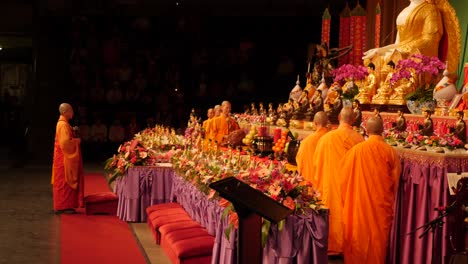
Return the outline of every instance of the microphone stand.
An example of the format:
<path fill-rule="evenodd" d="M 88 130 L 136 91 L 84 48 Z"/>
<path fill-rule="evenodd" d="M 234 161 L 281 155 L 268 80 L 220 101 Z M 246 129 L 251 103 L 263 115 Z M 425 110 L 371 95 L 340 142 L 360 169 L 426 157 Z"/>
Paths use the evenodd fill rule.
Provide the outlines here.
<path fill-rule="evenodd" d="M 442 228 L 444 223 L 445 223 L 443 219 L 444 218 L 449 215 L 451 211 L 455 210 L 454 204 L 453 204 L 442 210 L 436 209 L 439 213 L 439 216 L 427 223 L 423 225 L 408 233 L 406 234 L 409 235 L 414 234 L 416 231 L 424 228 L 424 231 L 417 237 L 420 239 L 424 237 L 431 231 L 432 235 L 432 256 L 431 263 L 438 264 L 438 263 L 442 263 L 442 257 L 440 253 L 439 255 L 436 263 L 436 254 L 435 237 L 436 231 L 440 231 Z"/>

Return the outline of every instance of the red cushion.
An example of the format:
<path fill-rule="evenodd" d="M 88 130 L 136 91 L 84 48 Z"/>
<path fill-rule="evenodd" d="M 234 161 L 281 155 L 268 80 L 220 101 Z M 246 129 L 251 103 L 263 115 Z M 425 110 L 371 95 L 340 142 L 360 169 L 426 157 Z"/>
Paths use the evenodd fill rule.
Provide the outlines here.
<path fill-rule="evenodd" d="M 192 220 L 188 220 L 190 221 L 183 221 L 165 224 L 159 227 L 159 231 L 161 235 L 166 235 L 177 230 L 179 230 L 191 228 L 202 228 L 202 226 L 198 223 Z"/>
<path fill-rule="evenodd" d="M 150 229 L 152 233 L 155 240 L 156 244 L 160 244 L 161 242 L 161 231 L 165 234 L 173 231 L 176 230 L 187 228 L 193 228 L 197 227 L 201 228 L 201 226 L 196 222 L 190 219 L 191 220 L 187 220 L 165 224 L 157 228 L 153 226 L 153 223 L 149 223 Z"/>
<path fill-rule="evenodd" d="M 149 214 L 148 217 L 148 218 L 153 219 L 161 216 L 168 215 L 174 215 L 187 214 L 184 209 L 180 208 L 170 208 L 170 209 L 154 211 Z"/>
<path fill-rule="evenodd" d="M 101 192 L 99 193 L 95 193 L 84 197 L 85 215 L 97 214 L 104 214 L 117 215 L 118 199 L 117 195 L 111 192 Z"/>
<path fill-rule="evenodd" d="M 173 249 L 171 244 L 165 243 L 166 244 L 161 244 L 161 246 L 166 254 L 169 258 L 171 261 L 171 263 L 184 264 L 211 264 L 212 260 L 212 256 L 210 253 L 209 255 L 195 256 L 184 258 L 179 258 L 175 253 Z"/>
<path fill-rule="evenodd" d="M 166 215 L 155 217 L 155 218 L 151 220 L 152 224 L 152 226 L 156 229 L 165 224 L 176 222 L 184 221 L 188 220 L 192 220 L 191 217 L 186 214 L 178 214 L 176 215 Z"/>
<path fill-rule="evenodd" d="M 214 236 L 205 236 L 195 237 L 174 242 L 171 247 L 175 254 L 179 259 L 183 258 L 187 258 L 197 256 L 212 255 L 213 248 L 214 244 Z"/>
<path fill-rule="evenodd" d="M 172 208 L 182 208 L 182 206 L 180 204 L 176 203 L 161 203 L 163 204 L 158 204 L 150 206 L 146 208 L 146 211 L 148 215 L 152 212 L 158 210 Z"/>
<path fill-rule="evenodd" d="M 118 200 L 118 196 L 115 193 L 111 192 L 98 192 L 100 193 L 96 193 L 85 196 L 84 199 L 85 203 L 91 203 L 98 202 L 109 201 Z"/>
<path fill-rule="evenodd" d="M 164 235 L 167 242 L 172 244 L 180 240 L 190 239 L 191 238 L 196 237 L 209 236 L 209 235 L 206 229 L 199 227 L 195 227 L 197 228 L 190 228 L 175 230 L 171 232 Z"/>

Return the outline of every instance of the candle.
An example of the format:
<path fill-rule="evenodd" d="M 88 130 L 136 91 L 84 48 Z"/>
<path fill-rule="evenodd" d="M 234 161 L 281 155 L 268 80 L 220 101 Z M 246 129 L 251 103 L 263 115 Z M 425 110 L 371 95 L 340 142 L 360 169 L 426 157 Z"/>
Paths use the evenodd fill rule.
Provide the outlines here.
<path fill-rule="evenodd" d="M 274 143 L 276 143 L 281 137 L 282 129 L 279 127 L 278 127 L 274 129 Z"/>
<path fill-rule="evenodd" d="M 259 126 L 258 129 L 258 136 L 261 137 L 265 137 L 267 133 L 267 127 L 265 126 Z"/>

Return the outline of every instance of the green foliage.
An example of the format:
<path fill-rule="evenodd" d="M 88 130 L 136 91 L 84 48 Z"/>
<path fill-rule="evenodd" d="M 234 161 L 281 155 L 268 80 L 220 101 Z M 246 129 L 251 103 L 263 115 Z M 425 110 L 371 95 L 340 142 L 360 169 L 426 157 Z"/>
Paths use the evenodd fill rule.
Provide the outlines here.
<path fill-rule="evenodd" d="M 412 92 L 407 94 L 405 98 L 406 100 L 424 102 L 431 101 L 435 100 L 433 98 L 433 91 L 435 87 L 435 84 L 429 84 L 431 85 L 426 85 L 417 89 L 416 90 Z"/>
<path fill-rule="evenodd" d="M 354 85 L 353 86 L 347 89 L 346 92 L 343 93 L 342 98 L 345 100 L 351 100 L 351 102 L 354 98 L 359 92 L 358 86 Z"/>

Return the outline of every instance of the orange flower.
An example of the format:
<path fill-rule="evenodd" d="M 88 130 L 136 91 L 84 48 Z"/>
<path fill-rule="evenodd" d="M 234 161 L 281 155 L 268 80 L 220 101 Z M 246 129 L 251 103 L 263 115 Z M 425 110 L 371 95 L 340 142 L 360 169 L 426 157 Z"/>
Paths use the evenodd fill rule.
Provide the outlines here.
<path fill-rule="evenodd" d="M 221 198 L 220 203 L 219 201 L 220 206 L 225 208 L 226 207 L 231 203 L 227 200 L 223 198 Z"/>
<path fill-rule="evenodd" d="M 288 195 L 284 201 L 283 200 L 283 205 L 291 209 L 291 210 L 295 210 L 296 205 L 293 199 L 289 196 Z"/>
<path fill-rule="evenodd" d="M 237 213 L 231 211 L 229 215 L 229 223 L 233 225 L 235 229 L 238 229 L 239 221 Z"/>

